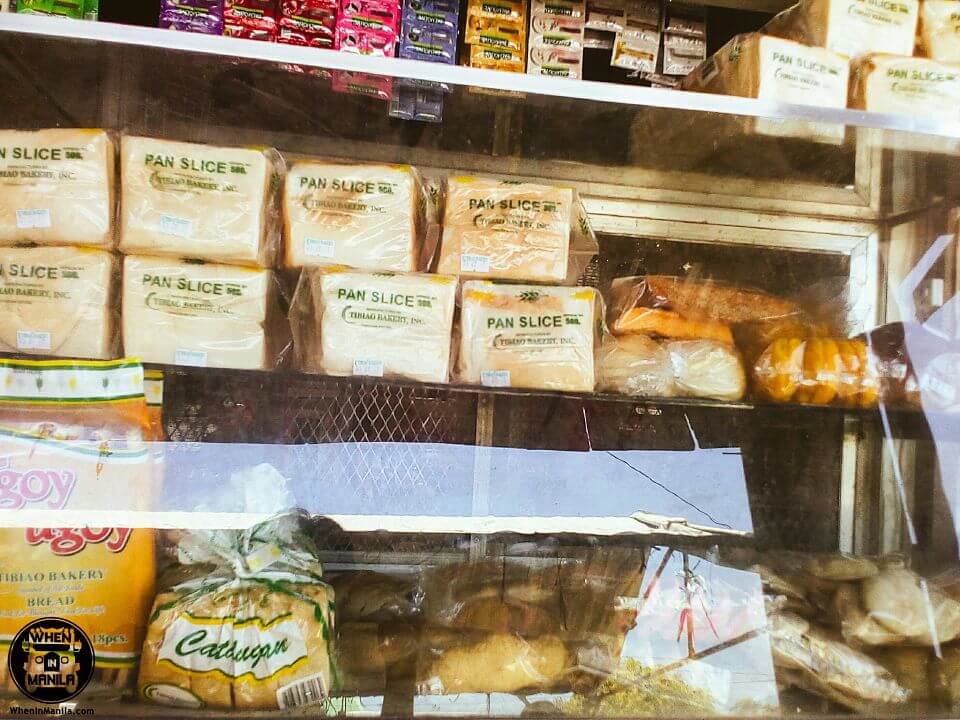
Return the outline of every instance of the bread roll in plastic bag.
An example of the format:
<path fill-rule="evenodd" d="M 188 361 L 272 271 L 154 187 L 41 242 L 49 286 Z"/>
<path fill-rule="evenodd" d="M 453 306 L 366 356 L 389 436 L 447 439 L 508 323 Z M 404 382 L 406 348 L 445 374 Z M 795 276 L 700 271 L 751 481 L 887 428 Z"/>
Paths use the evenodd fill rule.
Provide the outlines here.
<path fill-rule="evenodd" d="M 457 283 L 455 277 L 435 274 L 361 272 L 340 266 L 306 269 L 301 276 L 290 314 L 299 368 L 307 371 L 342 376 L 366 376 L 404 378 L 425 382 L 448 383 L 451 358 L 452 329 L 456 300 Z"/>
<path fill-rule="evenodd" d="M 598 387 L 602 390 L 644 397 L 672 397 L 678 394 L 675 382 L 673 366 L 669 352 L 657 341 L 643 334 L 617 336 L 608 335 L 604 337 L 598 361 Z"/>
<path fill-rule="evenodd" d="M 670 358 L 674 373 L 674 383 L 679 395 L 732 401 L 742 399 L 746 388 L 746 374 L 739 355 L 733 347 L 727 344 L 708 340 L 676 340 L 663 343 Z"/>
<path fill-rule="evenodd" d="M 36 131 L 0 130 L 0 245 L 29 242 L 44 245 L 79 245 L 104 248 L 113 246 L 114 187 L 115 162 L 113 141 L 107 131 L 88 129 L 48 129 Z"/>
<path fill-rule="evenodd" d="M 797 402 L 823 405 L 836 404 L 851 407 L 873 407 L 878 401 L 880 382 L 875 360 L 863 341 L 820 337 L 816 338 L 784 338 L 776 340 L 760 355 L 753 366 L 753 375 L 757 388 L 761 395 L 777 402 Z"/>
<path fill-rule="evenodd" d="M 865 580 L 862 586 L 863 606 L 868 616 L 886 628 L 905 637 L 910 644 L 934 645 L 946 643 L 960 636 L 960 602 L 954 600 L 910 570 L 892 563 L 884 568 L 881 573 Z"/>
<path fill-rule="evenodd" d="M 283 195 L 285 238 L 285 264 L 290 267 L 336 264 L 371 270 L 410 272 L 429 268 L 432 252 L 422 252 L 427 226 L 427 198 L 419 175 L 412 167 L 404 165 L 358 165 L 304 160 L 294 162 L 287 175 Z"/>
<path fill-rule="evenodd" d="M 193 258 L 215 262 L 271 267 L 275 257 L 280 234 L 275 201 L 283 162 L 276 151 L 250 148 L 222 147 L 141 137 L 124 137 L 121 146 L 122 191 L 120 221 L 120 249 L 125 253 Z"/>
<path fill-rule="evenodd" d="M 0 260 L 0 352 L 100 359 L 115 357 L 119 349 L 114 294 L 117 271 L 114 256 L 108 252 L 89 247 L 5 247 Z"/>
<path fill-rule="evenodd" d="M 155 561 L 155 532 L 150 529 L 122 527 L 63 527 L 62 512 L 73 513 L 115 511 L 118 525 L 129 512 L 152 511 L 158 477 L 149 441 L 154 439 L 144 395 L 143 368 L 137 361 L 88 362 L 0 360 L 0 427 L 0 453 L 3 482 L 2 504 L 8 514 L 32 513 L 36 526 L 0 528 L 0 637 L 12 638 L 31 619 L 52 615 L 76 623 L 91 639 L 98 663 L 83 697 L 118 696 L 134 679 L 154 589 Z M 16 692 L 8 671 L 8 646 L 0 646 L 0 687 Z"/>
<path fill-rule="evenodd" d="M 148 256 L 127 256 L 124 260 L 122 323 L 125 352 L 153 363 L 244 369 L 264 369 L 277 365 L 284 326 L 276 315 L 276 285 L 271 271 L 245 267 Z"/>
<path fill-rule="evenodd" d="M 333 661 L 334 593 L 323 579 L 317 551 L 310 540 L 306 515 L 291 513 L 267 520 L 243 531 L 199 531 L 182 534 L 177 550 L 183 564 L 212 563 L 217 569 L 205 577 L 180 584 L 156 598 L 140 666 L 139 691 L 143 700 L 186 709 L 202 708 L 260 710 L 326 706 L 337 687 Z"/>
<path fill-rule="evenodd" d="M 933 698 L 944 705 L 954 707 L 960 704 L 960 646 L 950 646 L 942 649 L 942 658 L 932 658 L 930 664 L 930 691 Z"/>
<path fill-rule="evenodd" d="M 561 682 L 564 673 L 570 666 L 570 655 L 565 645 L 557 636 L 543 636 L 532 639 L 523 639 L 512 634 L 498 633 L 484 636 L 477 641 L 463 637 L 463 642 L 451 647 L 429 649 L 420 662 L 420 691 L 425 694 L 454 695 L 464 693 L 517 693 L 521 691 L 548 691 Z"/>
<path fill-rule="evenodd" d="M 758 290 L 739 288 L 715 281 L 664 275 L 619 277 L 611 284 L 609 317 L 612 331 L 618 334 L 630 332 L 645 332 L 652 335 L 680 339 L 710 339 L 732 342 L 729 326 L 742 323 L 777 320 L 797 316 L 800 309 L 796 303 Z M 649 320 L 645 319 L 647 310 L 661 310 L 662 314 L 653 314 Z"/>

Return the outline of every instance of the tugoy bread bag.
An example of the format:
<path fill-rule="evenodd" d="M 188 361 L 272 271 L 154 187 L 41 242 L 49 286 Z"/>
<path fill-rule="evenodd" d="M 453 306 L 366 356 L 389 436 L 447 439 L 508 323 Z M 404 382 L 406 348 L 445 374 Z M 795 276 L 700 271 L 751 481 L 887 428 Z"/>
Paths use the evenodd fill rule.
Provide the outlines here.
<path fill-rule="evenodd" d="M 154 438 L 144 395 L 144 372 L 139 362 L 123 360 L 109 362 L 0 360 L 0 511 L 10 523 L 0 533 L 0 678 L 5 689 L 13 689 L 7 673 L 9 642 L 29 621 L 52 615 L 76 623 L 92 641 L 97 665 L 82 698 L 119 694 L 134 678 L 154 585 L 154 530 L 124 525 L 139 512 L 151 510 L 157 459 L 148 442 Z"/>

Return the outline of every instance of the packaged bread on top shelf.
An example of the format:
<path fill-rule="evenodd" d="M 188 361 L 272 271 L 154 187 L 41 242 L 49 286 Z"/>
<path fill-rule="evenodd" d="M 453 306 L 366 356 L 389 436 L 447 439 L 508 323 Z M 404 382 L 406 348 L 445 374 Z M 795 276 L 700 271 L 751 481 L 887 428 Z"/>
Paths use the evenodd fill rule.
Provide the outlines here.
<path fill-rule="evenodd" d="M 177 585 L 157 596 L 143 648 L 138 684 L 141 698 L 151 702 L 185 709 L 266 710 L 326 709 L 337 686 L 333 654 L 334 624 L 334 592 L 325 581 L 305 514 L 293 512 L 267 520 L 245 530 L 188 532 L 181 535 L 176 550 L 181 564 L 211 564 L 215 569 L 206 575 Z"/>
<path fill-rule="evenodd" d="M 0 528 L 0 637 L 10 639 L 30 621 L 51 616 L 54 628 L 59 618 L 77 624 L 86 632 L 96 655 L 96 666 L 82 699 L 117 698 L 133 683 L 154 591 L 155 558 L 153 529 L 118 527 L 130 522 L 130 515 L 154 510 L 156 467 L 150 441 L 155 439 L 148 415 L 142 366 L 137 361 L 44 361 L 0 360 L 0 428 L 4 510 L 19 527 Z M 0 643 L 0 690 L 17 693 L 7 669 L 17 650 L 8 643 Z"/>
<path fill-rule="evenodd" d="M 738 288 L 714 281 L 658 275 L 617 278 L 611 285 L 608 319 L 611 335 L 604 338 L 600 362 L 600 385 L 602 389 L 634 395 L 705 397 L 726 400 L 739 400 L 746 390 L 746 376 L 742 360 L 734 341 L 734 327 L 782 322 L 800 313 L 796 303 L 756 290 Z"/>
<path fill-rule="evenodd" d="M 276 360 L 267 330 L 271 324 L 274 288 L 272 273 L 267 270 L 150 256 L 127 256 L 124 260 L 122 303 L 123 342 L 126 353 L 152 363 L 243 369 L 262 369 L 272 366 Z"/>
<path fill-rule="evenodd" d="M 824 48 L 848 58 L 854 58 L 862 54 L 880 52 L 906 56 L 913 55 L 921 0 L 801 0 L 797 4 L 775 16 L 762 30 L 764 34 L 785 38 L 807 45 Z"/>
<path fill-rule="evenodd" d="M 294 162 L 287 175 L 283 195 L 285 238 L 285 264 L 289 267 L 341 264 L 362 269 L 407 272 L 425 269 L 430 265 L 433 248 L 424 248 L 425 192 L 417 171 L 407 165 L 357 165 L 303 160 Z"/>
<path fill-rule="evenodd" d="M 921 2 L 917 54 L 940 62 L 960 64 L 960 0 L 925 0 Z"/>
<path fill-rule="evenodd" d="M 119 349 L 115 313 L 113 307 L 116 268 L 114 258 L 109 252 L 90 248 L 37 246 L 4 248 L 0 261 L 0 352 L 33 354 L 94 359 L 107 359 L 115 356 Z"/>
<path fill-rule="evenodd" d="M 38 131 L 0 130 L 0 245 L 31 243 L 46 245 L 81 245 L 105 248 L 113 245 L 112 226 L 115 158 L 113 143 L 107 131 L 91 129 L 50 129 Z"/>
<path fill-rule="evenodd" d="M 576 280 L 569 275 L 571 232 L 578 229 L 576 206 L 579 202 L 572 188 L 515 181 L 463 176 L 449 178 L 446 196 L 442 246 L 437 271 L 472 278 L 487 278 L 562 284 Z"/>
<path fill-rule="evenodd" d="M 923 58 L 898 56 L 885 54 L 872 54 L 857 58 L 851 62 L 850 92 L 850 107 L 875 112 L 919 115 L 930 119 L 954 122 L 960 121 L 960 65 L 950 65 Z"/>
<path fill-rule="evenodd" d="M 144 137 L 123 137 L 121 145 L 121 170 L 122 182 L 119 247 L 124 253 L 181 257 L 228 263 L 270 267 L 274 260 L 278 231 L 273 201 L 279 174 L 279 156 L 273 151 L 253 148 L 221 147 Z"/>
<path fill-rule="evenodd" d="M 754 33 L 736 36 L 684 78 L 682 85 L 685 90 L 754 98 L 778 102 L 837 108 L 846 108 L 849 70 L 847 60 L 833 51 L 819 47 L 811 47 L 786 39 Z M 843 140 L 843 128 L 830 124 L 755 118 L 746 120 L 749 129 L 767 135 L 807 138 L 823 142 L 835 143 Z"/>
<path fill-rule="evenodd" d="M 457 282 L 455 277 L 435 274 L 368 273 L 339 266 L 306 270 L 301 276 L 290 312 L 298 366 L 305 371 L 327 374 L 404 378 L 425 382 L 446 383 L 449 379 L 452 328 L 456 301 Z"/>
<path fill-rule="evenodd" d="M 461 342 L 457 368 L 459 381 L 490 386 L 586 392 L 593 391 L 595 382 L 594 357 L 598 328 L 601 318 L 597 290 L 587 287 L 556 287 L 494 284 L 488 281 L 469 281 L 463 284 L 461 320 Z"/>

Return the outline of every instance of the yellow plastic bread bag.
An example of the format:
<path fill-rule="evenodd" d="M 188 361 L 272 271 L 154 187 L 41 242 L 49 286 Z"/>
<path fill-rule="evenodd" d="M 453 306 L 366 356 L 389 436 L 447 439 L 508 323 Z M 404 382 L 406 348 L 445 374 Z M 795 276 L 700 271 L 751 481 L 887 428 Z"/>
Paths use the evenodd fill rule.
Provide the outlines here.
<path fill-rule="evenodd" d="M 182 535 L 176 548 L 177 560 L 184 565 L 213 565 L 216 569 L 202 577 L 181 583 L 156 597 L 140 665 L 139 688 L 142 698 L 159 704 L 190 709 L 207 708 L 257 710 L 326 707 L 337 680 L 332 655 L 334 592 L 322 578 L 321 567 L 308 534 L 305 514 L 289 513 L 260 523 L 247 530 L 193 532 Z"/>
<path fill-rule="evenodd" d="M 149 510 L 154 487 L 156 459 L 147 441 L 152 439 L 144 393 L 144 372 L 139 362 L 122 360 L 109 362 L 0 360 L 0 512 L 15 518 L 17 527 L 0 528 L 0 676 L 5 690 L 14 690 L 7 672 L 7 654 L 11 639 L 30 621 L 44 617 L 59 617 L 77 624 L 93 642 L 97 666 L 84 696 L 96 693 L 113 694 L 132 682 L 143 638 L 155 576 L 154 531 L 150 529 L 108 526 L 124 511 Z"/>

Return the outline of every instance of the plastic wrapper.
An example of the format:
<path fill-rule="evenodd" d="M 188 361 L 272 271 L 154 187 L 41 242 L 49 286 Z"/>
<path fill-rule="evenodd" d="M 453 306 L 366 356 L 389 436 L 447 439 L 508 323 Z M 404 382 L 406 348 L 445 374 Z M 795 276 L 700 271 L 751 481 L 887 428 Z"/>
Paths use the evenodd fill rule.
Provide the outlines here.
<path fill-rule="evenodd" d="M 762 30 L 764 34 L 785 38 L 807 45 L 824 48 L 848 58 L 854 58 L 863 54 L 880 52 L 906 56 L 913 55 L 919 14 L 920 0 L 896 0 L 892 2 L 866 4 L 856 0 L 801 0 L 797 4 L 775 16 Z"/>
<path fill-rule="evenodd" d="M 612 66 L 635 71 L 651 73 L 656 72 L 658 61 L 661 41 L 658 23 L 659 17 L 650 18 L 646 16 L 635 16 L 628 13 L 625 28 L 616 38 L 611 62 Z M 647 20 L 653 20 L 652 24 Z"/>
<path fill-rule="evenodd" d="M 390 0 L 343 0 L 336 24 L 335 46 L 339 51 L 384 57 L 395 57 L 400 28 L 400 13 L 399 4 Z"/>
<path fill-rule="evenodd" d="M 279 156 L 275 152 L 255 149 L 219 147 L 139 137 L 124 137 L 121 146 L 121 170 L 123 179 L 120 232 L 120 248 L 124 253 L 160 255 L 269 267 L 273 262 L 279 237 L 274 198 L 280 166 Z"/>
<path fill-rule="evenodd" d="M 518 693 L 524 690 L 533 691 L 548 689 L 560 683 L 571 661 L 567 646 L 556 636 L 543 636 L 533 639 L 523 639 L 511 634 L 495 633 L 474 641 L 443 648 L 432 646 L 426 657 L 420 659 L 421 678 L 418 686 L 421 694 L 500 693 Z"/>
<path fill-rule="evenodd" d="M 330 48 L 334 46 L 336 19 L 338 12 L 338 4 L 336 0 L 282 0 L 277 42 L 313 47 Z"/>
<path fill-rule="evenodd" d="M 909 692 L 898 684 L 893 675 L 869 656 L 834 639 L 827 631 L 792 613 L 774 613 L 769 619 L 768 630 L 774 663 L 778 670 L 778 675 L 792 684 L 816 693 L 850 709 L 865 711 L 874 706 L 904 703 L 909 697 Z"/>
<path fill-rule="evenodd" d="M 457 368 L 459 381 L 495 387 L 508 387 L 589 392 L 593 390 L 595 381 L 594 356 L 600 314 L 598 292 L 592 288 L 573 288 L 493 284 L 485 281 L 464 282 L 461 317 L 461 342 Z"/>
<path fill-rule="evenodd" d="M 71 2 L 66 2 L 54 0 L 19 0 L 10 7 L 21 13 L 25 13 L 64 16 L 72 19 L 97 20 L 99 12 L 99 0 L 75 0 Z"/>
<path fill-rule="evenodd" d="M 219 531 L 184 533 L 176 548 L 181 564 L 213 565 L 216 569 L 200 579 L 184 582 L 157 596 L 143 650 L 138 683 L 141 697 L 150 702 L 186 709 L 210 708 L 258 710 L 273 709 L 292 710 L 303 707 L 327 707 L 331 693 L 338 689 L 333 658 L 334 616 L 334 590 L 324 581 L 316 549 L 309 540 L 305 517 L 292 512 L 258 524 L 246 531 Z"/>
<path fill-rule="evenodd" d="M 443 236 L 437 271 L 465 276 L 561 283 L 569 280 L 571 231 L 578 227 L 578 199 L 571 188 L 471 177 L 452 177 L 448 179 Z"/>
<path fill-rule="evenodd" d="M 403 3 L 402 30 L 399 52 L 399 57 L 452 64 L 456 63 L 459 21 L 459 3 L 448 0 L 407 0 Z"/>
<path fill-rule="evenodd" d="M 932 655 L 929 648 L 905 647 L 879 649 L 871 653 L 872 657 L 891 673 L 899 685 L 909 692 L 909 698 L 912 703 L 924 703 L 929 701 L 931 697 L 930 682 L 930 670 Z"/>
<path fill-rule="evenodd" d="M 940 62 L 960 64 L 960 0 L 923 0 L 920 7 L 920 13 L 918 39 L 918 54 Z"/>
<path fill-rule="evenodd" d="M 113 213 L 114 161 L 113 143 L 109 134 L 101 130 L 50 129 L 38 131 L 1 130 L 0 136 L 0 246 L 27 242 L 48 245 L 82 245 L 96 247 L 109 247 L 113 245 L 112 224 Z"/>
<path fill-rule="evenodd" d="M 99 359 L 115 357 L 119 349 L 116 317 L 113 304 L 116 269 L 114 256 L 107 252 L 88 248 L 54 247 L 4 248 L 0 262 L 0 346 L 2 352 Z"/>
<path fill-rule="evenodd" d="M 147 256 L 127 256 L 124 261 L 122 304 L 123 343 L 126 353 L 152 363 L 244 369 L 266 369 L 278 363 L 282 346 L 279 318 L 276 314 L 276 289 L 272 273 L 266 270 Z"/>
<path fill-rule="evenodd" d="M 368 270 L 414 271 L 428 267 L 434 250 L 424 242 L 426 231 L 426 200 L 424 188 L 418 173 L 412 167 L 400 165 L 352 165 L 298 160 L 292 164 L 287 176 L 284 192 L 285 260 L 288 267 L 342 264 Z"/>
<path fill-rule="evenodd" d="M 736 36 L 711 57 L 692 70 L 684 80 L 682 86 L 685 90 L 762 99 L 780 102 L 842 108 L 847 106 L 849 68 L 846 59 L 833 51 L 819 47 L 811 47 L 786 39 L 752 33 Z M 752 120 L 763 134 L 810 138 L 832 143 L 843 140 L 842 131 L 828 125 L 797 121 Z"/>
<path fill-rule="evenodd" d="M 5 512 L 50 511 L 150 510 L 155 493 L 153 457 L 146 442 L 152 438 L 144 392 L 142 367 L 135 361 L 55 363 L 0 360 L 0 387 L 4 387 L 0 408 L 0 469 L 3 478 L 0 508 Z M 78 624 L 92 641 L 98 661 L 86 693 L 116 696 L 133 681 L 143 638 L 154 585 L 154 531 L 119 527 L 61 527 L 54 521 L 51 525 L 0 529 L 0 636 L 11 638 L 30 620 L 54 615 Z M 8 671 L 7 644 L 0 647 L 0 686 L 14 690 Z M 63 592 L 64 578 L 69 578 L 70 592 Z"/>
<path fill-rule="evenodd" d="M 879 113 L 899 113 L 910 114 L 948 122 L 957 120 L 960 103 L 960 67 L 923 58 L 901 57 L 885 54 L 872 54 L 859 57 L 851 62 L 849 107 Z"/>
<path fill-rule="evenodd" d="M 223 20 L 224 0 L 162 0 L 159 21 L 159 27 L 173 30 L 218 35 L 222 33 L 224 25 Z"/>
<path fill-rule="evenodd" d="M 473 67 L 523 73 L 525 67 L 528 25 L 526 0 L 468 0 L 465 22 L 465 39 L 469 49 L 469 64 Z"/>
<path fill-rule="evenodd" d="M 737 400 L 743 397 L 746 387 L 746 375 L 740 356 L 734 348 L 726 343 L 709 340 L 680 340 L 660 342 L 644 334 L 631 334 L 618 337 L 608 335 L 604 339 L 598 364 L 600 389 L 631 395 L 653 397 L 693 396 L 726 400 Z"/>
<path fill-rule="evenodd" d="M 929 677 L 931 694 L 933 698 L 946 706 L 955 707 L 960 703 L 960 646 L 951 646 L 943 649 L 941 658 L 935 658 L 931 660 Z"/>
<path fill-rule="evenodd" d="M 303 271 L 290 314 L 294 336 L 298 366 L 305 371 L 328 374 L 407 378 L 424 382 L 446 383 L 449 377 L 452 329 L 457 287 L 456 278 L 445 275 L 366 273 L 341 267 Z"/>
<path fill-rule="evenodd" d="M 224 35 L 264 41 L 272 41 L 276 39 L 278 27 L 278 3 L 274 0 L 224 0 Z"/>
<path fill-rule="evenodd" d="M 777 402 L 797 402 L 823 405 L 836 404 L 852 407 L 872 407 L 878 403 L 880 380 L 875 360 L 862 340 L 856 339 L 849 340 L 817 337 L 808 339 L 786 338 L 775 340 L 757 360 L 753 368 L 753 376 L 757 390 L 763 396 Z"/>

